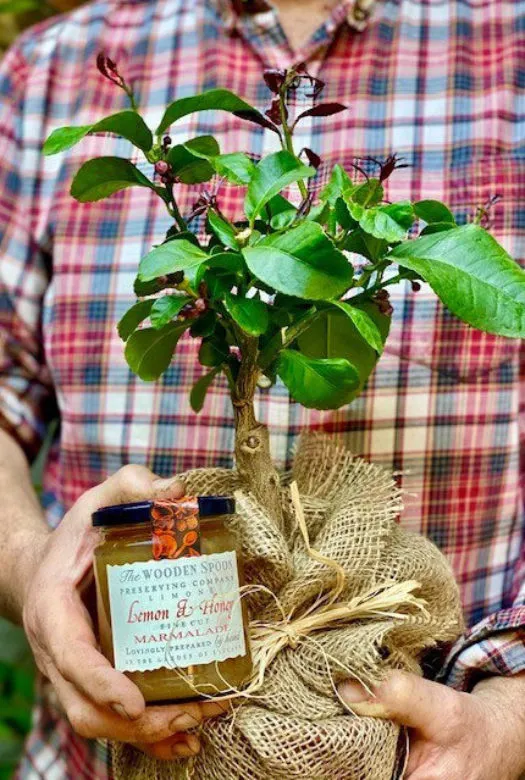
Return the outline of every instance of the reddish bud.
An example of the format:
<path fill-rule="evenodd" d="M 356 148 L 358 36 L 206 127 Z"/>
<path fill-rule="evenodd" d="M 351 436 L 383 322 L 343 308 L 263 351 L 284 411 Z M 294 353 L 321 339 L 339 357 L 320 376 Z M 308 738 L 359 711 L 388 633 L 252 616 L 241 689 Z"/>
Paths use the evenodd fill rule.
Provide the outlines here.
<path fill-rule="evenodd" d="M 268 118 L 276 125 L 282 125 L 281 117 L 281 113 L 280 100 L 278 96 L 272 100 L 271 106 L 265 113 Z M 285 113 L 286 117 L 289 115 L 285 107 Z"/>
<path fill-rule="evenodd" d="M 160 160 L 155 163 L 155 172 L 162 176 L 166 175 L 170 170 L 170 165 L 165 161 L 164 160 Z"/>
<path fill-rule="evenodd" d="M 332 103 L 323 103 L 313 107 L 303 112 L 297 117 L 296 122 L 297 122 L 306 117 L 311 116 L 327 117 L 341 112 L 347 110 L 347 106 L 334 102 Z"/>
<path fill-rule="evenodd" d="M 124 81 L 117 68 L 115 62 L 102 52 L 97 55 L 96 62 L 97 68 L 102 75 L 113 83 L 120 87 L 124 87 Z"/>
<path fill-rule="evenodd" d="M 310 165 L 316 169 L 318 169 L 321 164 L 321 160 L 320 156 L 311 149 L 306 147 L 305 147 L 300 151 L 299 157 L 303 152 L 307 158 Z"/>
<path fill-rule="evenodd" d="M 421 285 L 420 283 L 416 281 L 412 281 L 411 284 L 412 290 L 413 292 L 417 292 L 421 290 Z"/>
<path fill-rule="evenodd" d="M 195 310 L 199 312 L 203 312 L 207 310 L 208 306 L 207 302 L 202 298 L 200 298 L 195 301 L 194 306 Z"/>
<path fill-rule="evenodd" d="M 278 94 L 283 84 L 286 77 L 286 70 L 269 69 L 263 72 L 263 77 L 265 82 L 268 87 L 274 94 Z"/>

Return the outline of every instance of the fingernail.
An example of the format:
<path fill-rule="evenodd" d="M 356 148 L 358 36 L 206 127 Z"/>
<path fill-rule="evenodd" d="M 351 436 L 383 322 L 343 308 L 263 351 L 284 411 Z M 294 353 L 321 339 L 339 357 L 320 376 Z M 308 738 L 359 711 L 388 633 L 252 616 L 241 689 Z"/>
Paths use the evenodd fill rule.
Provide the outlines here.
<path fill-rule="evenodd" d="M 344 702 L 350 704 L 350 705 L 363 702 L 372 701 L 373 697 L 369 693 L 361 684 L 356 681 L 346 681 L 338 686 L 338 691 Z"/>
<path fill-rule="evenodd" d="M 179 715 L 171 721 L 170 726 L 170 730 L 174 732 L 179 732 L 186 731 L 190 729 L 195 728 L 199 723 L 198 719 L 187 713 L 184 713 Z"/>
<path fill-rule="evenodd" d="M 223 702 L 207 702 L 202 704 L 202 710 L 204 717 L 209 718 L 215 717 L 226 713 L 230 709 L 231 705 L 229 701 L 225 701 Z"/>
<path fill-rule="evenodd" d="M 128 721 L 132 720 L 131 716 L 129 715 L 124 706 L 119 703 L 112 703 L 110 706 L 115 712 L 118 716 Z"/>
<path fill-rule="evenodd" d="M 187 740 L 184 742 L 177 742 L 172 745 L 172 752 L 174 756 L 181 757 L 190 757 L 196 755 L 200 750 L 200 741 L 193 735 L 187 735 Z"/>

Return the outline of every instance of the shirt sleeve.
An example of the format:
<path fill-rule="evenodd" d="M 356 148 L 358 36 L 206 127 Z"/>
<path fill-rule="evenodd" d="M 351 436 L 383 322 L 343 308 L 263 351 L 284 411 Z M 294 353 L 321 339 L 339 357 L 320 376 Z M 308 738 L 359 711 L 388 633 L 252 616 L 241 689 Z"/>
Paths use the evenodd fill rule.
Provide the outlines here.
<path fill-rule="evenodd" d="M 38 175 L 40 154 L 38 133 L 31 134 L 31 120 L 26 90 L 28 66 L 19 47 L 14 47 L 4 58 L 0 67 L 0 426 L 16 438 L 30 459 L 38 452 L 42 439 L 55 407 L 54 396 L 50 374 L 45 364 L 42 334 L 42 301 L 50 280 L 50 258 L 35 237 L 35 215 L 38 209 L 38 195 L 41 185 Z"/>
<path fill-rule="evenodd" d="M 437 679 L 459 691 L 471 691 L 480 680 L 492 676 L 510 676 L 525 671 L 525 582 L 512 608 L 500 611 L 488 617 L 473 627 L 453 646 Z"/>

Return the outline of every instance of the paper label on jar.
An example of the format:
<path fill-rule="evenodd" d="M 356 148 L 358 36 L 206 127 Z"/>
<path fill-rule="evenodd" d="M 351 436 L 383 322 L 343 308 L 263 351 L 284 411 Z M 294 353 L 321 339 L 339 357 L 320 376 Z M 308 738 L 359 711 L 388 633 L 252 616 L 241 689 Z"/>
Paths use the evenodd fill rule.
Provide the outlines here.
<path fill-rule="evenodd" d="M 115 668 L 121 671 L 149 671 L 161 668 L 182 668 L 214 662 L 245 655 L 246 650 L 240 594 L 236 553 L 231 551 L 191 558 L 168 559 L 107 566 Z"/>

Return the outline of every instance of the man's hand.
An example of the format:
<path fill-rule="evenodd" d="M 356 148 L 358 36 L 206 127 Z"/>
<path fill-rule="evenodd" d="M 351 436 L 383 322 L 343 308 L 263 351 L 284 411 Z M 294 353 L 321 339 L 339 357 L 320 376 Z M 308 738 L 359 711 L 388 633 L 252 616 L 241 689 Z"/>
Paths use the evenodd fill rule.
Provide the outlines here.
<path fill-rule="evenodd" d="M 478 685 L 471 694 L 459 693 L 443 685 L 425 680 L 409 673 L 394 672 L 375 691 L 375 697 L 368 697 L 366 691 L 355 682 L 343 683 L 338 690 L 342 698 L 357 715 L 390 718 L 410 728 L 410 753 L 406 777 L 410 780 L 518 780 L 525 768 L 525 676 L 513 678 L 493 678 Z"/>
<path fill-rule="evenodd" d="M 199 751 L 198 737 L 182 733 L 198 725 L 205 716 L 218 715 L 225 707 L 218 703 L 146 707 L 141 691 L 123 674 L 115 670 L 98 649 L 89 614 L 81 599 L 80 586 L 91 567 L 93 551 L 99 540 L 98 532 L 91 527 L 91 513 L 103 506 L 163 496 L 176 498 L 184 494 L 181 484 L 174 481 L 160 480 L 144 467 L 128 465 L 101 485 L 86 492 L 66 515 L 58 528 L 50 533 L 35 536 L 34 547 L 23 572 L 23 623 L 39 669 L 51 681 L 60 702 L 75 731 L 85 738 L 104 738 L 135 743 L 145 751 L 160 758 L 169 758 L 192 755 Z"/>

